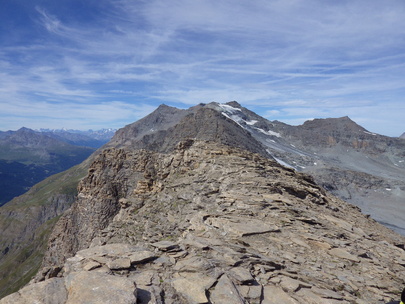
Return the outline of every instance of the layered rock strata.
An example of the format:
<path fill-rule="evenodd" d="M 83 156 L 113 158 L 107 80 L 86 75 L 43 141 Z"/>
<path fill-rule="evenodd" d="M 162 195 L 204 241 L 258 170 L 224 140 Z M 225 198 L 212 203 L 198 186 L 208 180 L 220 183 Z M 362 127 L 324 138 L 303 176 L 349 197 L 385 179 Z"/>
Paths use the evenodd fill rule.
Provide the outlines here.
<path fill-rule="evenodd" d="M 405 269 L 404 239 L 361 213 L 358 208 L 348 204 L 327 193 L 308 176 L 286 168 L 260 155 L 210 142 L 188 140 L 181 142 L 173 152 L 165 154 L 143 150 L 110 149 L 103 152 L 90 167 L 88 175 L 79 185 L 79 198 L 69 213 L 65 214 L 57 224 L 50 241 L 43 269 L 32 283 L 16 293 L 2 299 L 0 303 L 273 303 L 382 303 L 397 298 L 404 285 Z"/>

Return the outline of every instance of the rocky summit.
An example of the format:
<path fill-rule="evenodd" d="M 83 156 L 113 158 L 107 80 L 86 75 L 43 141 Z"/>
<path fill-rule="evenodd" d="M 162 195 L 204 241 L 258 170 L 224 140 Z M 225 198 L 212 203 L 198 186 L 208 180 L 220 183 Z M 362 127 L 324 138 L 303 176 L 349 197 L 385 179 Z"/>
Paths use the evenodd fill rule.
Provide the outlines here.
<path fill-rule="evenodd" d="M 0 303 L 227 303 L 359 303 L 382 303 L 397 298 L 404 285 L 405 269 L 404 238 L 361 213 L 359 209 L 329 194 L 315 183 L 309 176 L 285 167 L 259 154 L 213 142 L 189 139 L 180 141 L 172 151 L 165 153 L 142 149 L 108 148 L 94 159 L 85 178 L 80 182 L 78 199 L 69 211 L 62 216 L 52 233 L 42 269 L 31 283 L 19 291 L 2 299 Z"/>
<path fill-rule="evenodd" d="M 382 225 L 356 207 L 331 194 L 321 184 L 334 193 L 348 193 L 350 197 L 364 198 L 366 188 L 379 200 L 381 196 L 380 187 L 393 189 L 399 203 L 401 199 L 404 171 L 403 155 L 404 139 L 392 139 L 372 134 L 346 117 L 339 119 L 316 120 L 297 127 L 268 121 L 234 102 L 224 104 L 201 104 L 184 111 L 163 105 L 146 117 L 117 131 L 112 140 L 77 167 L 43 182 L 24 195 L 0 208 L 2 231 L 0 235 L 0 295 L 10 294 L 0 300 L 0 304 L 63 303 L 212 303 L 278 303 L 334 303 L 381 304 L 398 299 L 405 284 L 405 238 Z M 313 177 L 298 171 L 306 166 L 312 173 L 323 172 Z M 380 209 L 391 209 L 387 205 L 380 205 Z"/>

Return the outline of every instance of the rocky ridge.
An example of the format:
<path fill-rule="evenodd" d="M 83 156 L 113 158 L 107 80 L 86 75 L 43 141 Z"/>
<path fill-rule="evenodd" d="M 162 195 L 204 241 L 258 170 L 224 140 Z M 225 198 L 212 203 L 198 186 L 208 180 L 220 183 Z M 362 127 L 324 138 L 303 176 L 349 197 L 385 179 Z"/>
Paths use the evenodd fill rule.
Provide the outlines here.
<path fill-rule="evenodd" d="M 246 130 L 259 142 L 265 147 L 268 154 L 282 164 L 313 176 L 318 184 L 322 185 L 336 195 L 361 208 L 363 212 L 369 214 L 375 219 L 387 225 L 405 236 L 405 213 L 403 207 L 405 196 L 405 143 L 403 139 L 379 135 L 368 131 L 347 117 L 310 120 L 299 126 L 292 126 L 276 121 L 269 121 L 243 107 L 235 101 L 225 104 L 208 103 L 207 107 L 214 108 Z"/>
<path fill-rule="evenodd" d="M 110 148 L 95 159 L 86 178 L 79 185 L 79 198 L 71 212 L 63 216 L 56 226 L 51 238 L 43 269 L 32 283 L 18 292 L 2 299 L 0 303 L 158 303 L 380 303 L 397 298 L 403 284 L 405 260 L 404 239 L 361 213 L 358 209 L 325 192 L 307 175 L 298 173 L 260 155 L 214 142 L 188 140 L 180 142 L 170 154 L 153 151 Z"/>

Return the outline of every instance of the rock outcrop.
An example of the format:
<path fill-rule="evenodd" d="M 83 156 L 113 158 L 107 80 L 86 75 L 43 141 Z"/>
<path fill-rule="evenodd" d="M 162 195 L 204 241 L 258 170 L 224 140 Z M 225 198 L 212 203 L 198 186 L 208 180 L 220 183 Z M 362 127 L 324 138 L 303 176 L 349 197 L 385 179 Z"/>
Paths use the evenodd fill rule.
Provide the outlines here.
<path fill-rule="evenodd" d="M 265 146 L 268 153 L 282 164 L 313 176 L 317 183 L 326 187 L 334 194 L 361 208 L 364 213 L 369 214 L 375 219 L 405 236 L 405 212 L 403 206 L 405 198 L 405 143 L 404 139 L 384 136 L 370 132 L 357 124 L 348 117 L 320 119 L 315 119 L 298 126 L 292 126 L 276 121 L 269 121 L 252 112 L 235 102 L 224 104 L 212 104 L 206 105 L 216 109 L 251 133 L 254 138 Z"/>
<path fill-rule="evenodd" d="M 29 199 L 25 196 L 1 210 L 0 215 L 7 215 L 2 224 L 8 226 L 0 239 L 0 270 L 7 269 L 0 277 L 0 287 L 7 280 L 7 294 L 12 281 L 21 284 L 34 273 L 44 252 L 43 245 L 58 216 L 70 203 L 76 192 L 72 187 L 80 180 L 76 202 L 59 219 L 50 236 L 41 269 L 29 285 L 5 298 L 0 303 L 270 303 L 383 303 L 397 298 L 404 285 L 405 239 L 361 213 L 359 209 L 333 196 L 315 182 L 340 195 L 353 201 L 358 193 L 369 193 L 379 201 L 391 197 L 381 194 L 381 188 L 401 198 L 403 187 L 403 140 L 386 138 L 366 131 L 346 117 L 340 119 L 316 120 L 297 127 L 268 121 L 236 103 L 221 104 L 213 103 L 182 110 L 162 105 L 150 115 L 120 130 L 108 144 L 73 173 L 64 174 L 34 191 Z M 46 221 L 39 224 L 23 211 L 28 206 L 35 206 L 35 216 Z M 315 179 L 280 164 L 316 173 Z M 12 227 L 19 227 L 17 237 L 10 234 Z M 26 245 L 18 246 L 24 240 L 28 240 Z"/>
<path fill-rule="evenodd" d="M 180 142 L 170 154 L 144 150 L 112 149 L 104 151 L 91 165 L 87 176 L 79 185 L 79 199 L 71 210 L 57 224 L 50 242 L 43 269 L 32 283 L 21 290 L 1 300 L 0 304 L 11 303 L 343 303 L 382 303 L 397 298 L 404 285 L 405 269 L 404 239 L 361 213 L 359 209 L 327 193 L 308 176 L 286 168 L 273 161 L 254 153 L 212 142 L 188 140 Z"/>

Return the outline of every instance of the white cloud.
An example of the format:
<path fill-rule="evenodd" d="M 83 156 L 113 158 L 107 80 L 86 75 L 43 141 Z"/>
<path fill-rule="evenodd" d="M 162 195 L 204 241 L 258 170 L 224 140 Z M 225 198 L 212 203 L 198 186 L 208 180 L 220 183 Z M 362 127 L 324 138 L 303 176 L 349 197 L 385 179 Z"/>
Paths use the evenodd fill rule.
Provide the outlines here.
<path fill-rule="evenodd" d="M 37 6 L 36 9 L 40 14 L 41 15 L 41 19 L 40 19 L 43 25 L 49 32 L 56 33 L 60 33 L 61 27 L 61 22 L 54 16 L 53 16 L 46 12 L 46 10 L 42 8 Z"/>
<path fill-rule="evenodd" d="M 374 0 L 363 0 L 328 2 L 316 0 L 237 1 L 189 0 L 166 1 L 162 0 L 140 1 L 106 1 L 110 7 L 99 16 L 92 16 L 92 22 L 85 22 L 73 14 L 67 15 L 50 6 L 35 7 L 35 11 L 43 32 L 23 44 L 0 45 L 0 103 L 33 104 L 33 115 L 39 115 L 43 110 L 50 119 L 53 113 L 45 110 L 56 105 L 66 105 L 64 109 L 83 118 L 73 107 L 87 106 L 96 110 L 94 115 L 108 123 L 102 114 L 111 104 L 120 109 L 142 100 L 143 105 L 149 103 L 151 109 L 163 101 L 186 106 L 201 102 L 237 100 L 246 106 L 276 115 L 282 120 L 297 120 L 323 115 L 350 116 L 349 109 L 377 109 L 370 112 L 359 111 L 358 119 L 372 123 L 365 115 L 374 115 L 380 109 L 386 112 L 385 125 L 391 125 L 391 136 L 399 128 L 398 134 L 405 131 L 404 121 L 398 118 L 396 126 L 389 121 L 389 114 L 396 118 L 396 108 L 405 103 L 405 66 L 404 62 L 405 34 L 405 3 L 401 0 L 385 2 Z M 115 104 L 115 100 L 122 100 L 123 105 Z"/>

